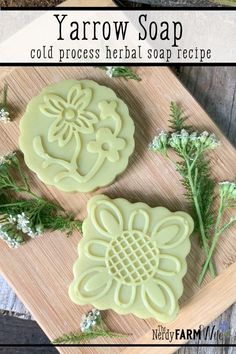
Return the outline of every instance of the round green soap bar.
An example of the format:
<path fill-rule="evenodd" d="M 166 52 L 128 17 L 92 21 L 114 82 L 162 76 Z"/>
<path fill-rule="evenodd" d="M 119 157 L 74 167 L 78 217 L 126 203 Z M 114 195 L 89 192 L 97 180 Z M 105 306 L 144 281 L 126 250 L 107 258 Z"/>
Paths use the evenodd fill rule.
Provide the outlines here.
<path fill-rule="evenodd" d="M 126 105 L 110 88 L 102 86 L 91 80 L 67 80 L 45 87 L 41 93 L 30 101 L 20 124 L 20 147 L 23 152 L 27 166 L 36 173 L 44 183 L 55 186 L 62 191 L 72 192 L 76 191 L 89 192 L 113 182 L 117 175 L 123 172 L 127 166 L 128 160 L 134 149 L 134 125 Z"/>

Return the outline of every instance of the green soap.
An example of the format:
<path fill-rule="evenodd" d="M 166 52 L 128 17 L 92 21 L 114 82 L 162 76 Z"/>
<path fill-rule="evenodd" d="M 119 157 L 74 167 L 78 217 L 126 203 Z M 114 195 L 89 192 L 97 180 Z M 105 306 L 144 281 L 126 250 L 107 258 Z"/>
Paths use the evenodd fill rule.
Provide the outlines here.
<path fill-rule="evenodd" d="M 70 192 L 76 191 L 89 192 L 113 182 L 117 175 L 122 173 L 127 168 L 128 160 L 134 149 L 134 125 L 126 105 L 110 88 L 102 86 L 91 80 L 67 80 L 45 87 L 41 93 L 30 101 L 20 124 L 20 147 L 24 154 L 26 165 L 33 170 L 44 183 L 56 186 L 59 190 Z"/>
<path fill-rule="evenodd" d="M 194 226 L 192 218 L 185 212 L 171 212 L 163 207 L 152 208 L 142 202 L 133 204 L 124 199 L 110 199 L 104 195 L 98 195 L 91 198 L 88 204 L 88 215 L 83 224 L 83 237 L 78 246 L 79 257 L 73 267 L 74 279 L 70 286 L 69 291 L 70 298 L 79 305 L 90 304 L 101 310 L 112 309 L 121 315 L 131 313 L 143 319 L 154 318 L 164 323 L 169 322 L 175 319 L 179 310 L 178 301 L 183 292 L 182 279 L 187 270 L 186 257 L 190 250 L 190 242 L 189 238 Z"/>

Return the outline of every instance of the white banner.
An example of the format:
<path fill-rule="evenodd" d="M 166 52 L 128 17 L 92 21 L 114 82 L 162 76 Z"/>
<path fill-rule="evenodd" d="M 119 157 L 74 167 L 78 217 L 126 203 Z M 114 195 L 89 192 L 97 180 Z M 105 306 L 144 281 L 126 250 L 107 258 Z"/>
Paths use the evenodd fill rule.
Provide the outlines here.
<path fill-rule="evenodd" d="M 90 64 L 98 65 L 105 64 L 143 64 L 174 63 L 178 64 L 185 63 L 236 63 L 236 11 L 228 10 L 195 10 L 177 10 L 173 11 L 167 10 L 107 10 L 103 9 L 77 10 L 54 9 L 47 11 L 0 11 L 0 63 L 5 65 L 26 63 L 33 64 Z"/>

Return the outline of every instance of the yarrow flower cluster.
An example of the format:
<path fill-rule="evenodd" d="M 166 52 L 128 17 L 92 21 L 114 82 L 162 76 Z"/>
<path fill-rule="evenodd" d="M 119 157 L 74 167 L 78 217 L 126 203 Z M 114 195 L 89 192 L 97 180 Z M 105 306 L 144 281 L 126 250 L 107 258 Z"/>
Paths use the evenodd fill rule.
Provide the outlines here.
<path fill-rule="evenodd" d="M 7 97 L 8 85 L 6 84 L 4 84 L 4 87 L 2 93 L 2 98 L 0 104 L 0 122 L 7 123 L 11 121 L 7 107 Z"/>
<path fill-rule="evenodd" d="M 167 149 L 169 146 L 178 151 L 186 150 L 188 148 L 195 148 L 198 152 L 202 152 L 209 149 L 215 149 L 219 145 L 219 141 L 216 138 L 214 134 L 210 134 L 205 131 L 200 134 L 196 132 L 189 133 L 187 130 L 183 129 L 179 132 L 174 132 L 170 134 L 163 131 L 157 136 L 156 136 L 152 142 L 149 146 L 150 150 L 162 153 L 164 155 L 166 155 Z"/>
<path fill-rule="evenodd" d="M 9 113 L 6 109 L 2 108 L 0 110 L 0 122 L 7 123 L 11 121 L 9 114 Z"/>
<path fill-rule="evenodd" d="M 107 66 L 106 68 L 106 72 L 107 76 L 109 76 L 111 79 L 113 76 L 113 75 L 115 67 L 111 66 Z"/>
<path fill-rule="evenodd" d="M 169 136 L 166 132 L 162 131 L 161 131 L 158 136 L 157 135 L 151 143 L 150 142 L 149 149 L 153 151 L 158 151 L 165 155 L 166 155 L 168 143 Z"/>
<path fill-rule="evenodd" d="M 217 139 L 214 133 L 210 134 L 206 131 L 203 132 L 196 138 L 200 144 L 195 146 L 197 147 L 198 145 L 201 149 L 201 147 L 204 149 L 212 149 L 212 150 L 216 148 L 220 145 L 220 143 Z"/>
<path fill-rule="evenodd" d="M 82 221 L 75 219 L 73 215 L 65 210 L 59 205 L 49 201 L 36 194 L 32 191 L 28 181 L 28 177 L 21 165 L 16 152 L 11 152 L 10 154 L 0 157 L 0 231 L 0 238 L 7 242 L 10 247 L 17 247 L 29 240 L 40 235 L 46 230 L 50 231 L 61 230 L 69 235 L 76 230 L 81 230 Z M 29 198 L 24 198 L 25 194 Z"/>
<path fill-rule="evenodd" d="M 43 231 L 41 226 L 39 225 L 36 226 L 34 231 L 30 226 L 30 220 L 23 211 L 22 213 L 17 215 L 14 218 L 11 214 L 8 218 L 8 221 L 13 224 L 15 224 L 18 231 L 19 230 L 23 232 L 23 233 L 32 238 L 34 238 L 37 236 L 41 235 Z"/>
<path fill-rule="evenodd" d="M 142 79 L 134 72 L 133 72 L 131 68 L 123 66 L 99 66 L 100 69 L 105 70 L 107 76 L 108 76 L 111 78 L 118 77 L 122 77 L 126 79 L 126 80 L 131 79 L 139 81 Z"/>
<path fill-rule="evenodd" d="M 5 223 L 0 225 L 0 239 L 4 240 L 11 248 L 16 248 L 25 243 L 25 240 L 23 234 L 16 229 L 15 225 L 14 225 L 10 223 Z"/>
<path fill-rule="evenodd" d="M 84 332 L 89 332 L 94 330 L 101 322 L 101 314 L 99 310 L 94 308 L 93 309 L 87 312 L 86 314 L 82 315 L 80 326 L 81 331 Z"/>
<path fill-rule="evenodd" d="M 108 329 L 103 322 L 101 316 L 101 312 L 97 309 L 93 308 L 93 309 L 87 312 L 86 314 L 82 315 L 80 326 L 80 332 L 65 334 L 58 338 L 53 341 L 53 344 L 57 345 L 60 344 L 79 344 L 83 342 L 87 342 L 91 339 L 94 339 L 98 337 L 110 337 L 108 338 L 123 337 L 129 335 L 113 332 Z"/>
<path fill-rule="evenodd" d="M 176 169 L 180 174 L 182 183 L 186 191 L 186 197 L 195 212 L 195 229 L 199 231 L 201 244 L 205 254 L 205 259 L 197 282 L 201 284 L 208 269 L 212 277 L 216 276 L 215 269 L 212 258 L 219 238 L 223 232 L 236 222 L 236 215 L 228 219 L 224 218 L 224 211 L 228 208 L 236 206 L 236 184 L 231 182 L 220 182 L 219 187 L 220 201 L 218 209 L 214 212 L 213 204 L 215 200 L 215 192 L 216 182 L 210 167 L 210 160 L 207 155 L 208 152 L 217 148 L 220 144 L 215 135 L 206 131 L 200 132 L 194 131 L 192 126 L 186 125 L 187 118 L 181 108 L 173 101 L 170 106 L 170 119 L 169 119 L 171 131 L 167 133 L 162 132 L 154 138 L 153 142 L 149 146 L 152 151 L 160 153 L 167 156 L 167 149 L 171 147 L 178 156 L 178 160 L 174 159 L 171 154 L 168 158 L 175 164 Z"/>
<path fill-rule="evenodd" d="M 219 183 L 219 188 L 221 197 L 225 199 L 223 200 L 231 200 L 236 201 L 236 183 L 227 181 L 224 181 Z"/>
<path fill-rule="evenodd" d="M 0 222 L 0 238 L 7 242 L 8 245 L 12 248 L 16 248 L 26 242 L 25 235 L 31 238 L 35 238 L 37 236 L 41 235 L 43 231 L 40 225 L 33 228 L 30 225 L 30 220 L 23 211 L 21 214 L 17 214 L 16 216 L 11 215 L 7 216 L 9 217 L 3 216 Z"/>
<path fill-rule="evenodd" d="M 202 152 L 206 150 L 212 150 L 216 148 L 219 144 L 219 142 L 216 138 L 215 134 L 210 134 L 206 131 L 205 131 L 200 134 L 196 132 L 189 133 L 189 132 L 184 129 L 183 128 L 179 134 L 179 132 L 175 132 L 171 134 L 171 136 L 169 140 L 169 145 L 173 148 L 178 149 L 176 150 L 185 149 L 191 145 L 191 147 L 195 147 L 199 152 Z"/>
<path fill-rule="evenodd" d="M 15 152 L 11 152 L 13 153 L 9 153 L 8 155 L 1 156 L 0 159 L 0 167 L 5 165 L 9 165 L 14 161 L 16 157 L 16 153 Z"/>

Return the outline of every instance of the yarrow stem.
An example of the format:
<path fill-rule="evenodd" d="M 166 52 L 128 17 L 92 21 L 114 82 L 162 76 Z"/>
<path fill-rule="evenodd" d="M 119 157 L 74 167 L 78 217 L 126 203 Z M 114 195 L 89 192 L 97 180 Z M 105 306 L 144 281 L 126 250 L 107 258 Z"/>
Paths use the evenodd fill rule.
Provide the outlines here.
<path fill-rule="evenodd" d="M 221 225 L 224 212 L 227 207 L 229 202 L 233 200 L 234 201 L 236 201 L 236 185 L 235 183 L 227 182 L 222 182 L 219 184 L 220 190 L 220 205 L 218 211 L 212 242 L 210 249 L 203 267 L 199 277 L 198 283 L 201 284 L 203 280 L 207 270 L 207 268 L 211 259 L 213 255 L 220 236 L 224 231 L 234 223 L 236 222 L 236 216 L 231 218 L 231 219 L 222 226 Z"/>
<path fill-rule="evenodd" d="M 210 134 L 205 131 L 201 133 L 194 131 L 192 127 L 186 125 L 186 121 L 187 117 L 183 115 L 181 108 L 175 103 L 171 103 L 171 115 L 170 122 L 171 132 L 167 133 L 162 131 L 153 141 L 149 146 L 152 151 L 161 153 L 163 156 L 167 156 L 175 165 L 182 178 L 182 183 L 186 191 L 186 196 L 192 206 L 195 216 L 195 229 L 199 231 L 201 244 L 203 247 L 205 255 L 205 260 L 199 278 L 199 284 L 202 282 L 208 269 L 209 269 L 212 277 L 215 277 L 216 273 L 212 258 L 216 245 L 221 234 L 236 221 L 236 216 L 232 218 L 222 225 L 225 208 L 236 207 L 236 184 L 231 182 L 221 182 L 219 190 L 220 194 L 220 204 L 215 218 L 213 211 L 213 205 L 215 198 L 215 180 L 211 177 L 210 162 L 206 157 L 206 153 L 217 148 L 219 144 L 214 134 Z M 167 154 L 169 148 L 172 148 L 179 157 L 180 161 L 173 161 Z"/>
<path fill-rule="evenodd" d="M 66 334 L 60 337 L 53 341 L 53 344 L 57 345 L 58 344 L 76 344 L 100 337 L 107 337 L 111 338 L 118 337 L 124 337 L 130 334 L 124 334 L 113 332 L 108 329 L 103 322 L 101 312 L 97 309 L 94 308 L 82 316 L 80 326 L 81 332 L 72 333 Z"/>
<path fill-rule="evenodd" d="M 186 160 L 186 162 L 188 169 L 188 178 L 191 189 L 192 194 L 195 208 L 198 218 L 200 232 L 204 250 L 206 258 L 208 256 L 209 250 L 209 246 L 207 241 L 207 237 L 206 237 L 204 225 L 201 211 L 199 205 L 196 188 L 196 182 L 193 181 L 191 171 L 191 167 L 188 162 L 188 160 Z M 214 268 L 211 258 L 208 265 L 207 263 L 207 268 L 209 264 L 209 268 L 212 277 L 215 277 L 216 275 L 215 270 L 215 266 Z"/>
<path fill-rule="evenodd" d="M 70 333 L 66 335 L 64 335 L 58 338 L 52 342 L 54 345 L 65 344 L 79 344 L 99 337 L 103 337 L 116 338 L 125 337 L 128 335 L 109 331 L 107 331 L 96 329 L 96 330 L 88 332 L 82 333 L 80 332 L 76 333 Z"/>

